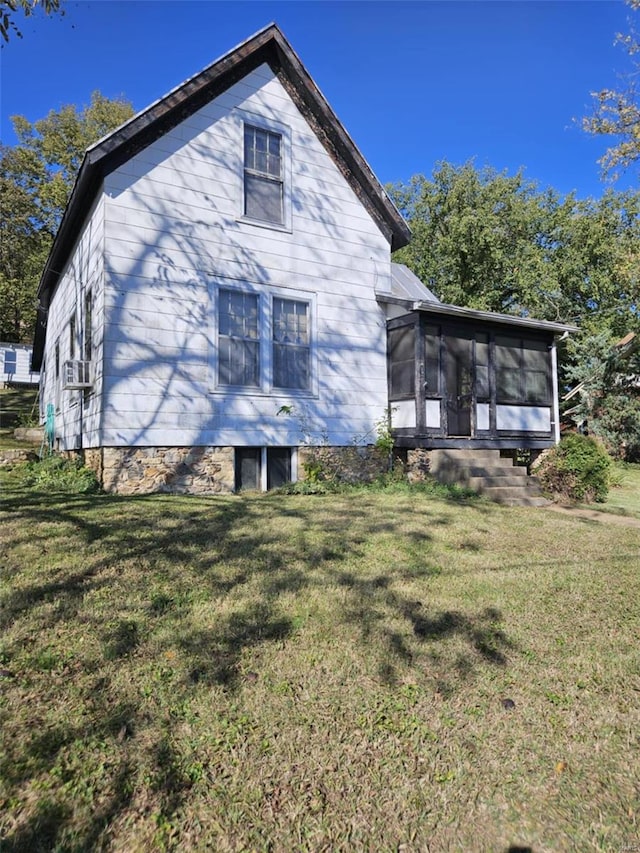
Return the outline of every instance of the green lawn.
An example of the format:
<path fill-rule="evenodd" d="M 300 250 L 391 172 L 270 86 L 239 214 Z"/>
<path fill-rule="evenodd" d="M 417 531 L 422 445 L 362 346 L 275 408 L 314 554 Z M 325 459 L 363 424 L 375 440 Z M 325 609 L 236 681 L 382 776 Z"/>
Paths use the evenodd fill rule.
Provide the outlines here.
<path fill-rule="evenodd" d="M 0 448 L 24 447 L 23 443 L 16 442 L 13 437 L 13 432 L 15 428 L 22 425 L 23 419 L 38 415 L 37 401 L 38 389 L 26 388 L 0 388 Z"/>
<path fill-rule="evenodd" d="M 640 518 L 640 464 L 630 464 L 614 463 L 613 470 L 615 481 L 619 484 L 610 489 L 607 500 L 603 507 L 597 507 L 607 511 Z"/>
<path fill-rule="evenodd" d="M 482 501 L 454 502 L 407 490 L 304 497 L 274 495 L 218 498 L 37 496 L 19 489 L 7 474 L 3 476 L 2 577 L 0 617 L 0 850 L 5 851 L 165 850 L 506 851 L 513 845 L 540 851 L 620 850 L 639 843 L 640 530 L 595 524 L 541 510 L 505 509 Z"/>

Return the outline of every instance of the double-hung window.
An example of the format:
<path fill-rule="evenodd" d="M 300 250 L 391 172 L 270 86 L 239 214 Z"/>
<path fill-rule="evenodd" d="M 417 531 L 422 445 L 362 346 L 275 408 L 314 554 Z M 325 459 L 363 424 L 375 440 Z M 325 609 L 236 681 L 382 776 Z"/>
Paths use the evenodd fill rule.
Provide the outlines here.
<path fill-rule="evenodd" d="M 285 298 L 271 294 L 220 288 L 217 297 L 217 385 L 251 389 L 259 389 L 261 393 L 269 393 L 271 389 L 298 391 L 312 391 L 312 356 L 311 301 Z"/>
<path fill-rule="evenodd" d="M 222 385 L 245 386 L 260 386 L 260 351 L 258 295 L 227 289 L 220 289 L 219 294 L 218 365 L 218 383 Z"/>
<path fill-rule="evenodd" d="M 244 129 L 244 215 L 249 218 L 279 225 L 284 225 L 283 139 L 282 135 L 273 131 L 245 124 Z"/>
<path fill-rule="evenodd" d="M 272 323 L 273 335 L 273 385 L 279 388 L 302 389 L 310 389 L 310 346 L 309 323 L 309 303 L 288 299 L 274 298 Z"/>

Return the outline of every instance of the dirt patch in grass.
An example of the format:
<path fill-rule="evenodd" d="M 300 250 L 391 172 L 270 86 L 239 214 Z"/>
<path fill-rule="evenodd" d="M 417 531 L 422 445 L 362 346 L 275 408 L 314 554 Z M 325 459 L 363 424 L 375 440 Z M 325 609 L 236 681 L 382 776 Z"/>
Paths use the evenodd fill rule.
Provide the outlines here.
<path fill-rule="evenodd" d="M 0 834 L 3 850 L 508 850 L 510 846 L 544 850 L 612 850 L 637 842 L 640 713 L 638 656 L 640 531 L 585 524 L 547 512 L 441 500 L 417 493 L 207 498 L 54 497 L 16 491 L 5 479 L 0 622 Z"/>

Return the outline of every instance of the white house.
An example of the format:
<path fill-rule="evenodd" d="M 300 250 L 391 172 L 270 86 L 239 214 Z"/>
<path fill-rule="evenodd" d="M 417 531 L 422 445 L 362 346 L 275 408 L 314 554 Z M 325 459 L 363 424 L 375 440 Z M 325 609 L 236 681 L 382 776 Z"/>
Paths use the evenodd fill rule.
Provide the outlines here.
<path fill-rule="evenodd" d="M 33 347 L 29 345 L 6 342 L 0 342 L 0 388 L 15 384 L 24 385 L 37 385 L 40 378 L 38 372 L 32 371 L 31 366 Z"/>
<path fill-rule="evenodd" d="M 33 367 L 42 370 L 42 410 L 54 414 L 55 445 L 62 450 L 81 450 L 111 491 L 228 491 L 249 486 L 269 487 L 296 477 L 299 447 L 320 442 L 335 448 L 352 446 L 356 436 L 371 436 L 392 401 L 398 442 L 405 447 L 434 446 L 449 441 L 545 446 L 554 442 L 557 419 L 557 391 L 554 386 L 553 339 L 564 327 L 443 306 L 407 269 L 391 264 L 391 253 L 411 239 L 409 229 L 280 30 L 271 24 L 88 149 L 40 283 Z M 496 375 L 511 394 L 501 401 Z"/>

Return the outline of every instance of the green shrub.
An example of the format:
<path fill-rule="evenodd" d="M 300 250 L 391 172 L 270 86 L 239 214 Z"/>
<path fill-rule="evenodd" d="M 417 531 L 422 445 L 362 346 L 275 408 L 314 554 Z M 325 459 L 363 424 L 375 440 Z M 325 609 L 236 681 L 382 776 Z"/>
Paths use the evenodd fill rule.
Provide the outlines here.
<path fill-rule="evenodd" d="M 564 437 L 561 441 L 544 459 L 539 470 L 539 475 L 543 488 L 558 498 L 582 502 L 605 502 L 609 488 L 609 473 L 611 460 L 601 443 L 593 437 L 579 434 L 571 434 Z"/>
<path fill-rule="evenodd" d="M 41 491 L 52 491 L 79 494 L 93 493 L 99 490 L 99 484 L 95 473 L 83 465 L 80 459 L 70 459 L 56 455 L 51 455 L 26 465 L 22 480 L 23 485 Z"/>

